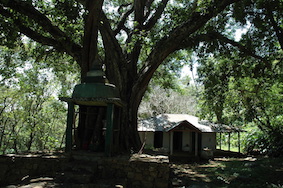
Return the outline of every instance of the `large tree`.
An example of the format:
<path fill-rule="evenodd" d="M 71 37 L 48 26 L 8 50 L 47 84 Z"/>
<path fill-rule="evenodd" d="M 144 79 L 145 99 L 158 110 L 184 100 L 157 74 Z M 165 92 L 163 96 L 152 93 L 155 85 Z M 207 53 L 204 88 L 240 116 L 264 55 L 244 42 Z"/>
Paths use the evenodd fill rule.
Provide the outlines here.
<path fill-rule="evenodd" d="M 191 49 L 206 40 L 211 41 L 216 36 L 226 43 L 231 43 L 239 48 L 234 41 L 224 36 L 224 31 L 231 16 L 232 5 L 241 0 L 199 0 L 187 1 L 178 0 L 174 1 L 164 0 L 136 0 L 132 1 L 122 0 L 109 1 L 97 0 L 23 0 L 0 0 L 0 11 L 1 45 L 12 47 L 19 44 L 19 39 L 26 43 L 35 41 L 43 50 L 39 53 L 48 54 L 54 51 L 71 56 L 81 69 L 81 77 L 82 81 L 94 62 L 99 62 L 106 67 L 106 75 L 110 82 L 115 84 L 119 91 L 121 98 L 124 102 L 121 129 L 123 136 L 121 142 L 126 149 L 133 148 L 138 149 L 140 142 L 137 131 L 137 111 L 143 96 L 154 73 L 167 57 L 181 49 Z M 217 36 L 213 31 L 223 32 Z M 21 37 L 25 36 L 32 40 Z"/>

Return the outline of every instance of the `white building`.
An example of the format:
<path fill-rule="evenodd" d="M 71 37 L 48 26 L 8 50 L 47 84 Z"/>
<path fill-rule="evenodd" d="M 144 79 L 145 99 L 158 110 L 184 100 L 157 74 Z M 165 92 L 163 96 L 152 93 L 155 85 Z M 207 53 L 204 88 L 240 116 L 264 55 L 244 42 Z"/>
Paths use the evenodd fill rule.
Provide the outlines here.
<path fill-rule="evenodd" d="M 146 147 L 158 148 L 162 148 L 163 150 L 167 151 L 172 155 L 174 152 L 181 151 L 193 153 L 196 157 L 204 150 L 212 152 L 216 150 L 216 133 L 227 132 L 235 132 L 235 130 L 225 125 L 216 124 L 210 123 L 207 121 L 200 121 L 197 117 L 185 114 L 163 114 L 143 120 L 142 119 L 139 123 L 138 129 L 142 143 L 144 143 Z"/>

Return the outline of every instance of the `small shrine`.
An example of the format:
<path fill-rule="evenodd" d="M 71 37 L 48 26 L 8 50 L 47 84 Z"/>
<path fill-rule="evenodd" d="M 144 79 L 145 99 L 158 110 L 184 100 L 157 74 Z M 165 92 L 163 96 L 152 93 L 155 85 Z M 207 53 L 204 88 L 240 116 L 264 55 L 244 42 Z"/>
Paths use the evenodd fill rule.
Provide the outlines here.
<path fill-rule="evenodd" d="M 120 126 L 119 122 L 122 104 L 118 91 L 115 85 L 108 83 L 101 65 L 94 65 L 94 67 L 90 70 L 82 83 L 75 86 L 72 97 L 62 97 L 59 99 L 68 103 L 68 108 L 65 147 L 66 152 L 70 152 L 72 150 L 85 150 L 97 152 L 104 152 L 106 156 L 110 156 L 119 150 L 119 133 Z"/>

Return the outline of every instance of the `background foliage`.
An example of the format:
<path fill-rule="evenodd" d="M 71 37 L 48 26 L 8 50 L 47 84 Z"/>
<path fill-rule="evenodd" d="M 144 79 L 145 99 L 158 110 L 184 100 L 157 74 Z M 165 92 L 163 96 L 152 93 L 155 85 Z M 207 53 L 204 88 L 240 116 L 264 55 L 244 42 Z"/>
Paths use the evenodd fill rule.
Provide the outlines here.
<path fill-rule="evenodd" d="M 0 110 L 0 153 L 10 153 L 39 150 L 54 150 L 64 147 L 63 139 L 65 130 L 66 118 L 66 105 L 58 100 L 58 96 L 68 94 L 70 94 L 70 89 L 78 80 L 78 73 L 76 68 L 66 62 L 64 66 L 50 66 L 52 58 L 48 60 L 35 60 L 30 53 L 36 56 L 37 49 L 25 51 L 24 48 L 11 50 L 1 47 L 0 68 L 1 66 L 1 90 L 0 99 L 1 103 Z M 67 59 L 57 57 L 57 61 L 67 61 Z"/>

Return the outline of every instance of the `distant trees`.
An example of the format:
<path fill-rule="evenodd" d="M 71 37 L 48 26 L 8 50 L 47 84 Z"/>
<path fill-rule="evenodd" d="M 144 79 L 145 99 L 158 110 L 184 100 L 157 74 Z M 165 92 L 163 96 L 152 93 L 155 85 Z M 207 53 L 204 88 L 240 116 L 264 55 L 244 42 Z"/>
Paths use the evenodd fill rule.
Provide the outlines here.
<path fill-rule="evenodd" d="M 20 55 L 24 55 L 25 51 L 23 50 L 18 50 L 16 55 L 5 48 L 1 48 L 0 65 L 1 70 L 0 99 L 0 153 L 15 153 L 24 151 L 43 150 L 53 150 L 64 146 L 62 142 L 65 130 L 66 118 L 66 109 L 63 103 L 58 100 L 57 96 L 61 93 L 66 93 L 70 88 L 66 79 L 69 78 L 71 83 L 75 81 L 75 77 L 71 77 L 69 72 L 65 72 L 65 74 L 58 76 L 49 68 L 45 68 L 46 62 L 31 63 L 32 59 L 28 58 L 24 61 L 18 59 Z M 11 66 L 6 66 L 5 64 L 9 64 Z M 64 86 L 60 84 L 65 83 Z"/>
<path fill-rule="evenodd" d="M 191 87 L 186 89 L 182 92 L 174 90 L 170 88 L 165 89 L 160 86 L 155 86 L 150 89 L 150 91 L 145 96 L 139 108 L 139 117 L 142 118 L 147 118 L 156 115 L 165 113 L 184 114 L 196 115 L 197 111 L 198 111 L 197 100 L 197 92 Z"/>

